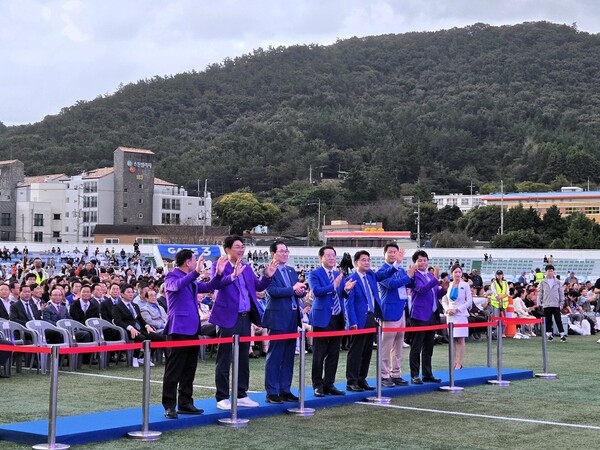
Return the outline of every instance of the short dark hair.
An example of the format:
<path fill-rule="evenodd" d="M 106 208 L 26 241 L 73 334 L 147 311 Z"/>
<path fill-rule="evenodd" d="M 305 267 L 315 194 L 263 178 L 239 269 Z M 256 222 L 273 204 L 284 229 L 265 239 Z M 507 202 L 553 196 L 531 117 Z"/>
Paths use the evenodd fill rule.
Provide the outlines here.
<path fill-rule="evenodd" d="M 129 288 L 131 288 L 133 291 L 134 289 L 132 285 L 127 283 L 124 283 L 120 285 L 120 289 L 121 293 L 123 293 Z"/>
<path fill-rule="evenodd" d="M 320 248 L 318 252 L 318 255 L 320 258 L 323 257 L 326 250 L 328 249 L 332 250 L 337 256 L 337 254 L 334 248 L 335 247 L 330 246 L 324 246 Z"/>
<path fill-rule="evenodd" d="M 420 256 L 428 259 L 429 260 L 428 254 L 423 250 L 417 250 L 412 256 L 412 260 L 414 264 Z"/>
<path fill-rule="evenodd" d="M 551 264 L 549 264 L 545 266 L 545 271 L 551 270 L 555 270 L 555 267 Z"/>
<path fill-rule="evenodd" d="M 370 253 L 365 250 L 359 250 L 354 254 L 354 258 L 353 261 L 355 262 L 359 260 L 361 256 L 367 255 L 370 259 Z"/>
<path fill-rule="evenodd" d="M 384 255 L 387 252 L 388 248 L 393 247 L 397 249 L 395 250 L 399 250 L 399 246 L 395 243 L 389 243 L 384 246 Z"/>
<path fill-rule="evenodd" d="M 271 253 L 276 253 L 278 245 L 283 245 L 287 247 L 287 246 L 283 241 L 279 240 L 277 240 L 270 245 L 269 249 Z"/>
<path fill-rule="evenodd" d="M 243 239 L 238 235 L 230 235 L 225 238 L 223 242 L 223 248 L 226 249 L 230 249 L 236 241 L 239 241 L 243 243 Z"/>
<path fill-rule="evenodd" d="M 192 258 L 194 254 L 192 250 L 188 249 L 181 249 L 176 253 L 175 258 L 175 263 L 176 267 L 180 267 L 184 265 L 186 261 L 187 261 Z"/>

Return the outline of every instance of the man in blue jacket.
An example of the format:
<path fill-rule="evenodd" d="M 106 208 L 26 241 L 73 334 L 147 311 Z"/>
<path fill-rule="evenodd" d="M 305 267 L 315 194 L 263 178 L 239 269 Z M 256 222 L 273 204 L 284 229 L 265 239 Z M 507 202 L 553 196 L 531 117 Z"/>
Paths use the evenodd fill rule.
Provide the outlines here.
<path fill-rule="evenodd" d="M 376 326 L 375 317 L 381 317 L 380 299 L 377 286 L 377 282 L 389 277 L 397 270 L 391 265 L 376 273 L 370 267 L 370 254 L 365 250 L 360 250 L 354 254 L 354 265 L 357 269 L 348 279 L 356 281 L 356 286 L 350 292 L 345 302 L 347 326 L 349 330 L 372 328 Z M 346 377 L 347 381 L 346 390 L 357 392 L 376 389 L 366 382 L 372 354 L 374 333 L 352 335 L 347 356 Z"/>
<path fill-rule="evenodd" d="M 270 245 L 271 257 L 279 264 L 267 289 L 269 296 L 263 318 L 262 325 L 269 330 L 269 335 L 274 336 L 280 334 L 295 333 L 301 325 L 301 318 L 300 313 L 302 306 L 301 298 L 306 295 L 305 285 L 298 281 L 298 276 L 295 270 L 286 264 L 289 257 L 289 251 L 285 243 L 277 241 Z M 292 402 L 298 401 L 298 397 L 291 393 L 291 387 L 293 375 L 296 339 L 270 340 L 265 365 L 265 378 L 266 402 L 276 404 L 280 404 L 285 401 Z"/>
<path fill-rule="evenodd" d="M 330 246 L 323 246 L 318 252 L 321 262 L 321 266 L 310 272 L 308 281 L 314 297 L 313 304 L 310 314 L 309 320 L 314 332 L 339 331 L 344 329 L 344 305 L 343 300 L 354 287 L 356 282 L 352 280 L 344 280 L 343 274 L 335 270 L 337 262 L 335 249 Z M 336 388 L 334 384 L 338 365 L 341 342 L 341 336 L 314 338 L 313 344 L 312 382 L 315 396 L 322 397 L 328 394 L 333 395 L 342 395 L 346 393 Z"/>
<path fill-rule="evenodd" d="M 384 246 L 384 254 L 385 262 L 377 272 L 385 271 L 389 267 L 396 267 L 397 271 L 392 276 L 381 281 L 379 285 L 381 300 L 382 328 L 402 328 L 406 326 L 405 308 L 408 302 L 408 295 L 406 287 L 414 276 L 414 266 L 410 266 L 407 271 L 400 267 L 406 251 L 393 242 Z M 382 351 L 381 377 L 382 386 L 386 387 L 405 386 L 409 383 L 402 378 L 401 366 L 404 343 L 404 332 L 384 332 L 383 336 Z"/>

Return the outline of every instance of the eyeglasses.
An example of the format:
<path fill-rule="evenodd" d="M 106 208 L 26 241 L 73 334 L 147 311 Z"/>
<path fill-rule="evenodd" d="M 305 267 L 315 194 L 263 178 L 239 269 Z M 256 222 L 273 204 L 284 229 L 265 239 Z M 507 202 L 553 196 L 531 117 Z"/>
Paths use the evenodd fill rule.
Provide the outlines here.
<path fill-rule="evenodd" d="M 244 249 L 247 247 L 244 245 L 234 245 L 230 248 L 235 249 Z"/>
<path fill-rule="evenodd" d="M 283 250 L 277 250 L 276 253 L 287 254 L 288 254 L 291 252 L 287 249 Z"/>

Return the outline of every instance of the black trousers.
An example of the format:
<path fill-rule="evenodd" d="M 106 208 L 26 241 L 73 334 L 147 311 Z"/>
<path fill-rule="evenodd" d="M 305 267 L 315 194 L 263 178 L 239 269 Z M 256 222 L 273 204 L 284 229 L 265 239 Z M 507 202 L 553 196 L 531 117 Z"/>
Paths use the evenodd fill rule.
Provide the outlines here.
<path fill-rule="evenodd" d="M 217 352 L 215 374 L 216 396 L 216 400 L 219 401 L 229 398 L 230 371 L 232 360 L 232 344 L 219 344 Z M 237 398 L 242 398 L 247 396 L 247 391 L 249 387 L 249 342 L 240 342 L 239 347 L 238 370 L 238 387 Z M 249 313 L 240 313 L 236 323 L 232 328 L 217 327 L 217 334 L 219 338 L 226 337 L 230 337 L 234 335 L 245 336 L 250 336 L 251 328 Z"/>
<path fill-rule="evenodd" d="M 341 337 L 323 337 L 323 338 L 313 338 L 312 384 L 314 388 L 320 387 L 329 388 L 334 385 L 338 365 L 341 342 Z M 313 327 L 313 332 L 332 331 L 344 330 L 344 319 L 342 313 L 331 317 L 330 322 L 327 327 Z"/>
<path fill-rule="evenodd" d="M 557 307 L 544 307 L 544 313 L 546 320 L 546 333 L 553 333 L 553 322 L 552 324 L 553 317 L 561 336 L 564 332 L 564 329 L 561 316 L 560 309 Z"/>
<path fill-rule="evenodd" d="M 367 377 L 372 355 L 373 345 L 375 333 L 352 335 L 350 339 L 350 344 L 347 356 L 346 378 L 348 385 L 354 385 L 365 382 Z M 368 313 L 366 323 L 364 328 L 375 328 L 376 324 L 373 313 Z"/>
<path fill-rule="evenodd" d="M 413 333 L 410 351 L 410 365 L 411 377 L 414 378 L 419 376 L 421 366 L 422 364 L 422 373 L 423 377 L 433 377 L 431 362 L 434 344 L 435 331 L 419 331 Z M 430 318 L 425 321 L 414 319 L 410 321 L 411 326 L 426 326 L 436 324 L 436 312 L 432 312 Z"/>
<path fill-rule="evenodd" d="M 170 408 L 175 408 L 177 403 L 180 407 L 184 407 L 193 405 L 193 384 L 195 377 L 199 352 L 199 346 L 188 346 L 184 347 L 172 347 L 166 358 L 165 370 L 163 378 L 162 403 L 165 409 Z M 195 335 L 170 334 L 166 340 L 176 341 L 195 340 L 199 337 Z"/>

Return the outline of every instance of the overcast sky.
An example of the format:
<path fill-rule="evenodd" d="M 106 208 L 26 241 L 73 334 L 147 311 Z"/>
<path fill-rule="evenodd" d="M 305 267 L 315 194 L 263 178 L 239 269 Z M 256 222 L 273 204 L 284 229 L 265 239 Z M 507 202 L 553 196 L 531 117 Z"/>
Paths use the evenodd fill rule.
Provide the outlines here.
<path fill-rule="evenodd" d="M 576 23 L 579 30 L 594 33 L 600 32 L 600 0 L 288 0 L 23 0 L 0 0 L 0 121 L 7 125 L 37 122 L 80 100 L 90 100 L 100 95 L 113 93 L 121 82 L 125 84 L 142 79 L 194 70 L 202 71 L 210 64 L 247 53 L 258 47 L 313 43 L 332 44 L 339 38 L 419 31 L 433 31 L 469 25 L 478 22 L 501 25 L 543 20 L 564 24 Z"/>

